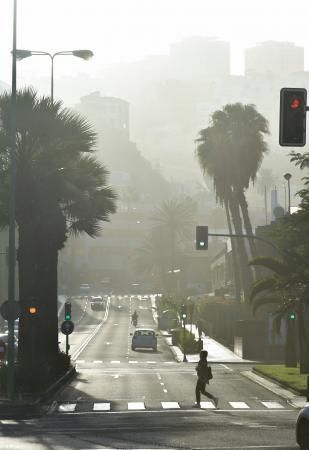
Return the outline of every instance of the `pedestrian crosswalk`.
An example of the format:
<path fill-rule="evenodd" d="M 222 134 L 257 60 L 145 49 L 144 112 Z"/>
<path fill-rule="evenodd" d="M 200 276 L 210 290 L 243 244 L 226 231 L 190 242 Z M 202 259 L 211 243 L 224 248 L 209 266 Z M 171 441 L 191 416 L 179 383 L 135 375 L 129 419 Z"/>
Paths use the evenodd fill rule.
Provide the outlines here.
<path fill-rule="evenodd" d="M 149 360 L 145 361 L 139 360 L 141 361 L 135 360 L 129 360 L 127 359 L 122 361 L 118 360 L 108 360 L 102 361 L 104 360 L 95 360 L 89 361 L 79 359 L 75 361 L 77 365 L 91 365 L 110 364 L 114 365 L 117 364 L 126 363 L 134 365 L 135 364 L 141 364 L 154 365 L 158 364 L 171 365 L 176 365 L 179 364 L 175 361 L 161 361 Z"/>
<path fill-rule="evenodd" d="M 91 412 L 125 411 L 162 410 L 187 410 L 192 409 L 193 404 L 189 404 L 184 402 L 172 401 L 163 401 L 152 404 L 141 401 L 123 402 L 88 402 L 85 401 L 81 402 L 76 402 L 58 403 L 57 413 Z M 201 410 L 228 410 L 226 409 L 234 410 L 265 410 L 292 409 L 288 404 L 283 404 L 279 402 L 271 400 L 267 401 L 261 401 L 257 400 L 253 403 L 248 404 L 247 402 L 241 401 L 232 401 L 220 400 L 217 407 L 210 401 L 201 402 Z"/>

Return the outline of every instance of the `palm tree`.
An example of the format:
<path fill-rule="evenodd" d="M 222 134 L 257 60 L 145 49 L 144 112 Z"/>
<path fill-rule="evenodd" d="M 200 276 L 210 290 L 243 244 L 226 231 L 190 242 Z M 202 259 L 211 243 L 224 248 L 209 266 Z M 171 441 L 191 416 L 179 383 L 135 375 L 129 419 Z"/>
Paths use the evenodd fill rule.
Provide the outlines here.
<path fill-rule="evenodd" d="M 166 240 L 166 236 L 162 235 L 162 231 L 154 227 L 145 238 L 141 247 L 137 251 L 137 256 L 135 262 L 138 272 L 148 274 L 159 281 L 160 289 L 163 289 L 165 293 L 168 288 L 167 284 L 168 262 L 168 243 Z"/>
<path fill-rule="evenodd" d="M 33 89 L 26 89 L 19 92 L 17 98 L 17 127 L 16 219 L 19 237 L 18 250 L 19 284 L 21 314 L 19 324 L 19 362 L 25 369 L 44 361 L 47 371 L 54 366 L 58 353 L 57 284 L 57 264 L 58 252 L 64 245 L 69 233 L 78 234 L 84 232 L 93 237 L 97 236 L 101 229 L 100 221 L 108 221 L 111 213 L 115 212 L 115 194 L 107 185 L 107 171 L 94 157 L 96 134 L 88 123 L 78 115 L 62 107 L 62 102 L 53 102 L 48 98 L 39 98 Z M 10 107 L 11 97 L 9 93 L 5 93 L 0 96 L 0 110 L 2 122 L 0 133 L 0 204 L 2 212 L 0 219 L 3 225 L 7 225 L 8 193 L 9 137 L 10 133 Z M 38 306 L 38 315 L 35 321 L 27 315 L 28 307 L 34 303 Z"/>
<path fill-rule="evenodd" d="M 248 212 L 248 207 L 244 191 L 248 188 L 250 181 L 254 182 L 258 170 L 262 162 L 264 154 L 267 150 L 267 146 L 264 140 L 264 136 L 269 133 L 266 119 L 258 113 L 253 105 L 244 105 L 240 103 L 226 105 L 222 110 L 214 112 L 211 118 L 211 123 L 209 127 L 199 132 L 197 155 L 201 168 L 212 177 L 218 201 L 225 205 L 226 211 L 230 210 L 236 234 L 242 234 L 242 216 L 245 228 L 247 234 L 252 235 L 252 227 Z M 238 239 L 237 246 L 242 269 L 241 272 L 246 271 L 248 257 L 243 242 Z M 249 243 L 252 257 L 257 255 L 254 243 L 250 238 Z M 250 271 L 243 278 L 243 286 L 246 287 L 251 279 Z"/>
<path fill-rule="evenodd" d="M 157 211 L 155 215 L 152 219 L 156 223 L 158 228 L 169 244 L 170 250 L 170 270 L 174 270 L 176 261 L 175 260 L 177 242 L 181 239 L 189 238 L 194 223 L 194 219 L 196 212 L 196 205 L 191 198 L 187 197 L 183 199 L 174 199 L 165 201 Z"/>

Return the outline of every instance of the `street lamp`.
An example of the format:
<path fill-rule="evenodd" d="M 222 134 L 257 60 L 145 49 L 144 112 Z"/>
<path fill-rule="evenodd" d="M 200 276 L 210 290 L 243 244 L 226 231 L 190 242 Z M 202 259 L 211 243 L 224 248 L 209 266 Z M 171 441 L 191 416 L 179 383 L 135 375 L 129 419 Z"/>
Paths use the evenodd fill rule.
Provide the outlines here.
<path fill-rule="evenodd" d="M 70 55 L 86 60 L 88 60 L 93 57 L 93 52 L 90 50 L 82 50 L 62 51 L 51 54 L 52 53 L 41 51 L 36 51 L 21 49 L 16 49 L 16 60 L 20 61 L 26 58 L 37 55 L 42 55 L 49 56 L 51 60 L 51 97 L 52 103 L 54 98 L 54 57 L 61 55 Z"/>
<path fill-rule="evenodd" d="M 288 214 L 292 213 L 291 212 L 291 206 L 290 189 L 290 180 L 292 176 L 290 173 L 285 173 L 283 176 L 288 183 Z"/>

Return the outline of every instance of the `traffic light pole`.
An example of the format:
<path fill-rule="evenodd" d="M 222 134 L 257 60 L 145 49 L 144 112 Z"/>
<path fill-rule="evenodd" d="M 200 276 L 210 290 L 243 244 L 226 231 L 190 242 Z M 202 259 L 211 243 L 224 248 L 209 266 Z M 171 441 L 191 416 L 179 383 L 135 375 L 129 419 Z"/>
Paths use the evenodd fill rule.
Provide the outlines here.
<path fill-rule="evenodd" d="M 183 319 L 183 362 L 187 362 L 186 351 L 186 335 L 185 331 L 186 331 L 185 327 L 186 321 L 187 320 Z"/>
<path fill-rule="evenodd" d="M 214 233 L 208 233 L 208 236 L 217 237 L 226 237 L 241 238 L 256 239 L 261 241 L 269 245 L 275 249 L 278 253 L 282 255 L 282 253 L 279 248 L 275 246 L 272 242 L 265 239 L 261 237 L 255 235 L 241 234 L 232 234 Z"/>

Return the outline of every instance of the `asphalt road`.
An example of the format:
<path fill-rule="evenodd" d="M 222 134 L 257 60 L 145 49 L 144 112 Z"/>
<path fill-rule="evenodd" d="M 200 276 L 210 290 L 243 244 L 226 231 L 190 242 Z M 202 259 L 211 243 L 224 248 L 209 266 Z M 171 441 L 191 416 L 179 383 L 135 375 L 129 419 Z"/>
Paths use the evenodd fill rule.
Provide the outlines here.
<path fill-rule="evenodd" d="M 196 376 L 193 363 L 176 363 L 165 338 L 158 336 L 158 351 L 146 350 L 131 351 L 131 334 L 134 329 L 131 324 L 130 316 L 135 308 L 139 313 L 139 325 L 155 328 L 150 301 L 134 299 L 129 297 L 120 299 L 113 297 L 110 303 L 108 313 L 101 311 L 91 311 L 89 304 L 80 300 L 79 322 L 72 340 L 76 357 L 78 376 L 58 394 L 52 408 L 44 418 L 20 421 L 3 421 L 0 425 L 0 449 L 89 449 L 114 448 L 170 448 L 245 449 L 249 448 L 270 449 L 295 449 L 295 419 L 298 411 L 275 394 L 245 377 L 243 373 L 249 369 L 248 364 L 230 364 L 212 363 L 214 377 L 208 389 L 220 399 L 217 409 L 206 397 L 202 410 L 193 409 Z"/>

